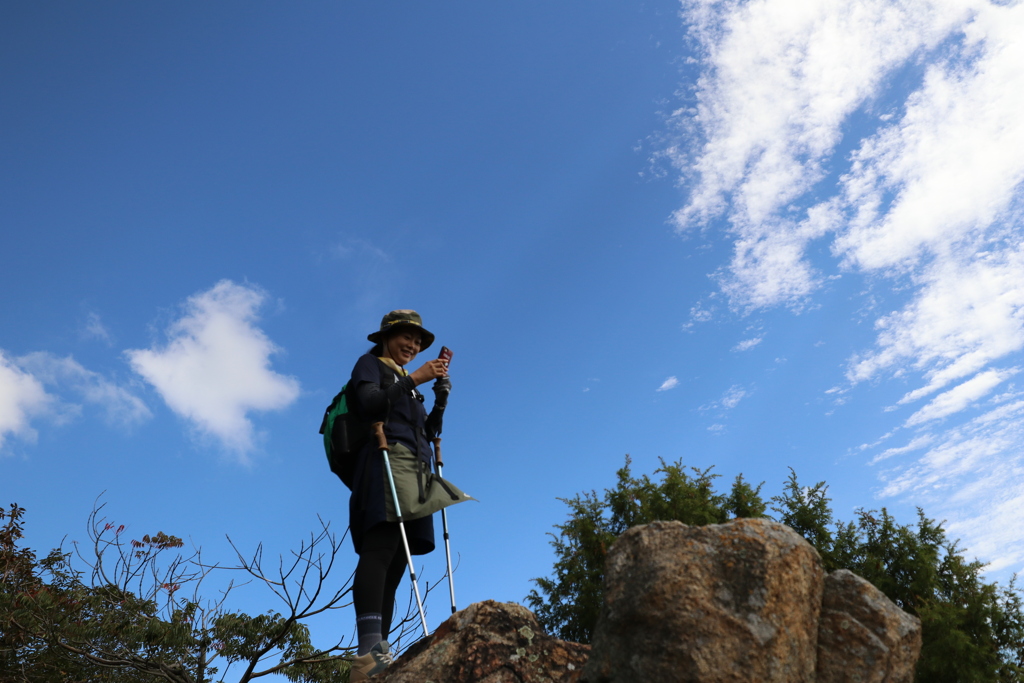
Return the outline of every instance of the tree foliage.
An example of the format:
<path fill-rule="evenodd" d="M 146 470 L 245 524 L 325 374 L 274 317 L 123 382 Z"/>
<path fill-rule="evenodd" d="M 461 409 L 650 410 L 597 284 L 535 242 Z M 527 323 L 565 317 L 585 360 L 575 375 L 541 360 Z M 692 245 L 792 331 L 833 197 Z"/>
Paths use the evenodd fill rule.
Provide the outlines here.
<path fill-rule="evenodd" d="M 286 559 L 278 558 L 274 572 L 265 571 L 261 546 L 251 557 L 237 552 L 238 564 L 230 567 L 205 564 L 199 550 L 184 556 L 182 539 L 162 532 L 130 540 L 125 527 L 100 517 L 101 506 L 92 512 L 89 527 L 90 549 L 76 558 L 85 563 L 86 571 L 75 570 L 72 554 L 59 547 L 40 560 L 32 549 L 22 547 L 24 509 L 14 504 L 0 513 L 0 575 L 0 680 L 7 682 L 68 681 L 202 683 L 231 680 L 243 683 L 275 672 L 300 683 L 342 683 L 348 680 L 351 645 L 341 641 L 325 648 L 314 647 L 305 619 L 349 605 L 350 581 L 337 588 L 329 587 L 329 576 L 342 546 L 325 524 Z M 212 573 L 233 570 L 274 593 L 284 609 L 253 616 L 227 608 L 226 601 L 235 584 L 230 581 L 216 600 L 205 600 L 199 590 Z M 412 630 L 413 618 L 408 612 L 396 629 L 398 639 Z"/>
<path fill-rule="evenodd" d="M 899 524 L 887 510 L 858 510 L 854 521 L 842 522 L 834 518 L 824 481 L 805 488 L 792 470 L 781 494 L 769 500 L 776 519 L 795 529 L 819 551 L 825 570 L 848 569 L 869 580 L 899 606 L 922 620 L 923 646 L 915 679 L 922 683 L 1024 682 L 1024 596 L 1013 578 L 1007 587 L 983 581 L 980 562 L 967 560 L 955 542 L 948 539 L 942 526 L 919 510 L 915 526 Z M 557 525 L 551 541 L 556 556 L 552 577 L 533 579 L 537 587 L 525 598 L 543 626 L 566 640 L 589 642 L 600 611 L 606 553 L 616 538 L 630 526 L 674 519 L 690 525 L 721 523 L 739 517 L 765 517 L 768 506 L 760 495 L 762 486 L 752 487 L 738 475 L 728 494 L 715 493 L 712 469 L 684 468 L 681 462 L 660 465 L 652 477 L 632 475 L 628 455 L 614 486 L 599 495 L 592 490 L 564 500 L 570 511 L 566 522 Z"/>

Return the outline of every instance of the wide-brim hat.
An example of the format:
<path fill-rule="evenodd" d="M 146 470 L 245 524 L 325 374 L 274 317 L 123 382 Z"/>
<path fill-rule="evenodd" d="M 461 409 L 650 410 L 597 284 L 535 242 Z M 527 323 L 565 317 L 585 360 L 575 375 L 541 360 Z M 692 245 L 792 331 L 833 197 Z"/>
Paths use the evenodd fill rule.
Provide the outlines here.
<path fill-rule="evenodd" d="M 435 338 L 434 334 L 423 328 L 421 316 L 414 310 L 394 310 L 384 316 L 379 330 L 368 335 L 367 340 L 376 343 L 380 342 L 384 335 L 402 326 L 416 327 L 422 336 L 421 351 L 427 349 L 433 342 Z"/>

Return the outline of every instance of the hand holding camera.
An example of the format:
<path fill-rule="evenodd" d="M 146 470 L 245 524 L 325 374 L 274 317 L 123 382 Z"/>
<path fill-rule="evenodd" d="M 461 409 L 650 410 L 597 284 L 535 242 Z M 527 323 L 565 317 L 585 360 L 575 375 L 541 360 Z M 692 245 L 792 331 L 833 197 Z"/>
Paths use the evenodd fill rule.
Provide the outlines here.
<path fill-rule="evenodd" d="M 435 394 L 435 406 L 442 408 L 446 407 L 447 399 L 452 387 L 450 378 L 446 374 L 437 379 L 432 388 Z M 443 361 L 446 371 L 454 353 L 447 347 L 442 346 L 438 360 Z"/>

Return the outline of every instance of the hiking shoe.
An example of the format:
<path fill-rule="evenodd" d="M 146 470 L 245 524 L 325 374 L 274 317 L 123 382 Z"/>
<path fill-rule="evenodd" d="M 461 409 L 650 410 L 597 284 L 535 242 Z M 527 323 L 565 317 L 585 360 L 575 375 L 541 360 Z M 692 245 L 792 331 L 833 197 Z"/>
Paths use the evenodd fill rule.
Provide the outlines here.
<path fill-rule="evenodd" d="M 387 668 L 393 662 L 389 644 L 386 640 L 382 640 L 371 648 L 370 652 L 364 655 L 355 657 L 352 662 L 350 672 L 350 682 L 364 681 Z"/>

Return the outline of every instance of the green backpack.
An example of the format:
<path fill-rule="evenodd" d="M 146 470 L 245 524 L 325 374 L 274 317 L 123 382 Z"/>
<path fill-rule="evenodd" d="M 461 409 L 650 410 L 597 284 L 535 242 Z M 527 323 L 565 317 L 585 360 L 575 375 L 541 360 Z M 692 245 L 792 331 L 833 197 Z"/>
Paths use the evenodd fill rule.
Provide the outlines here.
<path fill-rule="evenodd" d="M 322 435 L 326 455 L 330 468 L 350 490 L 353 489 L 356 460 L 360 451 L 364 448 L 371 436 L 370 426 L 366 421 L 351 412 L 347 394 L 348 384 L 346 384 L 327 407 L 319 431 Z M 394 383 L 393 373 L 382 371 L 380 385 L 384 389 Z"/>
<path fill-rule="evenodd" d="M 320 429 L 329 466 L 348 488 L 352 489 L 356 456 L 369 437 L 368 425 L 349 411 L 346 393 L 347 383 L 334 398 L 326 409 Z"/>

